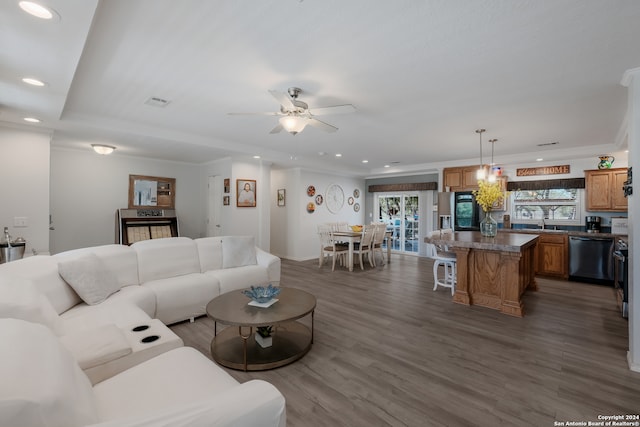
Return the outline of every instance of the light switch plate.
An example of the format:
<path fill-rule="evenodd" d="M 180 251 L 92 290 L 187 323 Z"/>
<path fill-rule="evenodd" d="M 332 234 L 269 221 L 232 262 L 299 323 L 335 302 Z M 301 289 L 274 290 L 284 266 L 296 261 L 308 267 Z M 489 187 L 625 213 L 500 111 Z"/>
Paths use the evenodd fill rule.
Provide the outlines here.
<path fill-rule="evenodd" d="M 14 227 L 27 227 L 28 225 L 28 217 L 14 217 Z"/>

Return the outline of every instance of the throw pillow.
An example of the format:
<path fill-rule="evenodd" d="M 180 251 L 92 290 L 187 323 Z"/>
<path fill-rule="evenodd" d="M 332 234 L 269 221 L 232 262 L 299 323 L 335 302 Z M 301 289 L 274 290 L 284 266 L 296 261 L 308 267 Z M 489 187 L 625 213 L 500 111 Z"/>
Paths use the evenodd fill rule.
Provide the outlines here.
<path fill-rule="evenodd" d="M 223 268 L 241 267 L 247 265 L 256 265 L 257 263 L 255 247 L 255 241 L 253 236 L 227 236 L 222 238 L 222 252 Z"/>
<path fill-rule="evenodd" d="M 61 277 L 73 288 L 83 301 L 90 305 L 95 305 L 103 302 L 106 298 L 120 289 L 120 285 L 114 272 L 108 269 L 104 262 L 95 254 L 91 253 L 74 259 L 61 261 L 58 264 L 58 270 Z"/>
<path fill-rule="evenodd" d="M 62 325 L 62 321 L 46 296 L 37 290 L 33 284 L 28 280 L 23 278 L 17 278 L 5 275 L 0 278 L 0 318 L 14 318 L 42 324 L 48 327 L 60 336 L 63 332 Z"/>

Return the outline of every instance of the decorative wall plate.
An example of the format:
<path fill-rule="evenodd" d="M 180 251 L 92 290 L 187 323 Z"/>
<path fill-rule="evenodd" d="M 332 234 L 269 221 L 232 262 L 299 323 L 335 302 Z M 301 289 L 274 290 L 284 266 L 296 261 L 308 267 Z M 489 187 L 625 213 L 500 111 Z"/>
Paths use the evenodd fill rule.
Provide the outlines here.
<path fill-rule="evenodd" d="M 312 185 L 311 185 L 307 187 L 307 194 L 309 197 L 313 197 L 315 195 L 316 191 L 315 187 Z"/>
<path fill-rule="evenodd" d="M 353 207 L 353 208 L 355 212 L 359 212 L 360 208 L 360 204 L 359 203 L 355 203 Z"/>
<path fill-rule="evenodd" d="M 353 196 L 357 199 L 358 197 L 359 199 L 360 193 L 359 189 L 355 189 L 353 192 Z"/>
<path fill-rule="evenodd" d="M 316 195 L 315 200 L 316 205 L 321 206 L 324 200 L 322 195 L 321 194 L 317 194 L 319 195 Z"/>
<path fill-rule="evenodd" d="M 306 209 L 308 213 L 313 213 L 315 210 L 315 204 L 313 202 L 309 202 L 307 205 Z"/>
<path fill-rule="evenodd" d="M 355 200 L 354 199 L 353 197 L 349 197 L 348 199 L 348 203 L 349 205 L 353 205 Z"/>

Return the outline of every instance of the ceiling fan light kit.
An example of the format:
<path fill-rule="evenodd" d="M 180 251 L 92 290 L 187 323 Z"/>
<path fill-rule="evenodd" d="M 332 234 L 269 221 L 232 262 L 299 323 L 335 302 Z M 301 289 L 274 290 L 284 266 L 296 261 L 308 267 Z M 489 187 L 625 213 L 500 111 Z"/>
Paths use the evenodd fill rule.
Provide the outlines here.
<path fill-rule="evenodd" d="M 282 126 L 285 130 L 293 135 L 295 135 L 300 132 L 304 129 L 307 123 L 307 119 L 299 116 L 293 115 L 288 115 L 280 118 L 279 121 Z"/>
<path fill-rule="evenodd" d="M 280 110 L 276 112 L 248 113 L 227 113 L 231 115 L 270 115 L 281 116 L 278 125 L 272 129 L 270 133 L 278 133 L 284 130 L 294 135 L 302 131 L 308 124 L 327 132 L 336 132 L 338 128 L 328 123 L 319 120 L 314 117 L 317 115 L 346 113 L 355 111 L 355 107 L 349 104 L 330 106 L 310 109 L 307 103 L 297 99 L 302 90 L 297 87 L 290 87 L 286 93 L 274 90 L 268 90 L 271 94 L 280 104 Z"/>

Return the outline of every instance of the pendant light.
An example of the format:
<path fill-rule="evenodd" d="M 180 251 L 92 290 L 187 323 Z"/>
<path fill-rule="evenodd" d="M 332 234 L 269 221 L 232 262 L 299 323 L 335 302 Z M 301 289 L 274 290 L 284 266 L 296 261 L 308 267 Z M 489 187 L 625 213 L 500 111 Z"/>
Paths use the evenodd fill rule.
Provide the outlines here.
<path fill-rule="evenodd" d="M 497 178 L 497 177 L 494 170 L 494 143 L 498 141 L 498 139 L 492 139 L 488 141 L 491 142 L 491 161 L 489 169 L 488 182 L 492 183 L 496 182 Z"/>
<path fill-rule="evenodd" d="M 485 180 L 486 178 L 486 173 L 483 162 L 482 155 L 482 134 L 487 130 L 485 129 L 477 129 L 475 132 L 479 134 L 480 146 L 480 166 L 477 172 L 476 177 L 478 180 Z"/>

